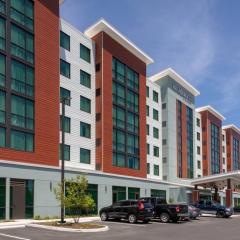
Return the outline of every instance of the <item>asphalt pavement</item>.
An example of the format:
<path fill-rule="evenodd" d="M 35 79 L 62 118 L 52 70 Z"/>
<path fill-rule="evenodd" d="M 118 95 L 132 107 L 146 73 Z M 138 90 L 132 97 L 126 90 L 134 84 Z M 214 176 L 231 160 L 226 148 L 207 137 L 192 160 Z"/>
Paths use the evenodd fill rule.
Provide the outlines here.
<path fill-rule="evenodd" d="M 12 240 L 16 239 L 23 240 L 92 240 L 160 240 L 210 240 L 214 239 L 223 240 L 239 240 L 240 238 L 239 232 L 240 226 L 240 217 L 237 217 L 226 219 L 211 217 L 201 217 L 200 219 L 188 222 L 172 223 L 165 224 L 155 221 L 148 224 L 139 223 L 135 224 L 130 224 L 126 222 L 120 222 L 112 221 L 104 222 L 105 225 L 108 225 L 110 230 L 106 232 L 94 233 L 71 233 L 40 229 L 33 228 L 29 227 L 16 229 L 0 230 L 0 240 Z"/>

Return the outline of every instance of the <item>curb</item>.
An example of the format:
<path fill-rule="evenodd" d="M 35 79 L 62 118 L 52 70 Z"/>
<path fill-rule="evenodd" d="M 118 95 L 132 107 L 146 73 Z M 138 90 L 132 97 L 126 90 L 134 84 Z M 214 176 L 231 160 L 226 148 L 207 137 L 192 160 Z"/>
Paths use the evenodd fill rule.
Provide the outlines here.
<path fill-rule="evenodd" d="M 3 229 L 14 229 L 21 228 L 25 228 L 26 225 L 24 224 L 20 224 L 18 225 L 10 225 L 0 226 L 1 231 Z"/>
<path fill-rule="evenodd" d="M 24 225 L 27 227 L 31 227 L 44 229 L 51 230 L 66 232 L 82 232 L 86 233 L 90 232 L 88 233 L 97 232 L 104 232 L 109 230 L 109 228 L 110 227 L 106 226 L 102 228 L 88 229 L 75 229 L 60 227 L 48 226 L 37 224 L 33 224 L 32 223 Z"/>

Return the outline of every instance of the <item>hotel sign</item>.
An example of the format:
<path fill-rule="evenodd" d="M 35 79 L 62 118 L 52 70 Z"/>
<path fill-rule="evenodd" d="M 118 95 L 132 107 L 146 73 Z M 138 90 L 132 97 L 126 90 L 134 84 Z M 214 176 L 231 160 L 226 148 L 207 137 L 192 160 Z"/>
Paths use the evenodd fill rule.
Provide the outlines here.
<path fill-rule="evenodd" d="M 172 89 L 185 99 L 186 101 L 193 104 L 194 102 L 193 96 L 190 96 L 192 95 L 188 93 L 184 88 L 179 85 L 175 83 L 172 83 Z"/>

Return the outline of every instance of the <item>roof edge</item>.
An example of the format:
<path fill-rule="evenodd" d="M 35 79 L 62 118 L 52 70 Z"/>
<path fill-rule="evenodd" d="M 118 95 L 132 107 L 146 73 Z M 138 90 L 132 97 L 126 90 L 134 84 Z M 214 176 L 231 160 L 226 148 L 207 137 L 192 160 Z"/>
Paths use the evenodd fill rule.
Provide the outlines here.
<path fill-rule="evenodd" d="M 210 112 L 218 118 L 222 120 L 223 120 L 227 119 L 215 109 L 213 107 L 209 105 L 201 107 L 195 109 L 196 111 L 200 113 L 200 112 L 204 111 L 208 111 Z"/>
<path fill-rule="evenodd" d="M 237 132 L 239 135 L 240 133 L 240 127 L 239 129 L 236 125 L 232 124 L 228 124 L 230 125 L 226 125 L 221 128 L 224 130 L 229 129 L 230 128 Z"/>
<path fill-rule="evenodd" d="M 106 21 L 106 20 L 102 18 L 96 22 L 88 27 L 84 32 L 84 33 L 87 37 L 91 38 L 96 35 L 100 32 L 104 32 L 111 36 L 113 39 L 126 48 L 133 54 L 140 59 L 147 65 L 153 63 L 154 61 L 149 55 L 144 52 L 138 47 L 130 40 L 116 29 L 116 28 Z"/>
<path fill-rule="evenodd" d="M 154 82 L 157 81 L 166 76 L 170 76 L 171 77 L 176 81 L 182 86 L 187 89 L 190 93 L 192 93 L 195 97 L 200 95 L 200 92 L 188 82 L 181 76 L 175 71 L 171 68 L 170 67 L 166 69 L 149 77 L 148 79 Z"/>

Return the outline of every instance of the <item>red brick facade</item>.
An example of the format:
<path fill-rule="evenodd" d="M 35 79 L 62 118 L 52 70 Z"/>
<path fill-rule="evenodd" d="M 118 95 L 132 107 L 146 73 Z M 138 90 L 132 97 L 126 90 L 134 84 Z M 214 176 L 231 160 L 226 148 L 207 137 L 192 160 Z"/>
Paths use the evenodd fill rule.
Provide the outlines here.
<path fill-rule="evenodd" d="M 22 162 L 34 164 L 40 164 L 56 166 L 59 164 L 59 0 L 39 0 L 34 2 L 35 8 L 34 10 L 35 14 L 34 22 L 35 40 L 35 148 L 33 153 L 17 151 L 6 148 L 0 150 L 0 159 L 5 160 Z"/>
<path fill-rule="evenodd" d="M 188 171 L 187 152 L 187 128 L 186 109 L 186 105 L 183 103 L 181 103 L 182 108 L 181 112 L 181 116 L 182 134 L 182 178 L 188 178 Z M 176 102 L 176 126 L 177 132 L 176 136 L 177 142 L 176 140 L 177 162 L 177 176 L 179 176 L 179 164 L 178 145 L 178 104 L 179 104 L 177 99 Z"/>
<path fill-rule="evenodd" d="M 100 71 L 96 71 L 96 88 L 101 88 L 101 95 L 96 98 L 96 115 L 101 114 L 101 119 L 96 122 L 96 138 L 101 139 L 101 143 L 96 148 L 96 159 L 97 169 L 105 172 L 132 176 L 146 178 L 146 64 L 139 59 L 105 33 L 101 32 L 92 38 L 96 44 L 96 64 L 100 64 Z M 139 73 L 139 105 L 140 135 L 139 133 L 140 141 L 140 170 L 136 170 L 132 169 L 113 166 L 112 161 L 112 57 L 115 57 Z"/>
<path fill-rule="evenodd" d="M 226 142 L 227 160 L 226 158 L 227 162 L 227 171 L 231 171 L 235 170 L 233 168 L 233 138 L 234 138 L 240 141 L 240 134 L 235 131 L 231 128 L 227 128 L 226 130 L 225 128 L 226 136 Z M 239 150 L 240 152 L 240 149 Z"/>
<path fill-rule="evenodd" d="M 220 143 L 219 149 L 220 153 L 220 173 L 222 173 L 222 121 L 223 120 L 219 119 L 210 112 L 206 110 L 201 112 L 200 111 L 201 115 L 202 135 L 202 147 L 203 167 L 203 176 L 207 176 L 212 174 L 211 165 L 211 123 L 212 123 L 218 126 L 220 131 L 219 133 Z"/>

